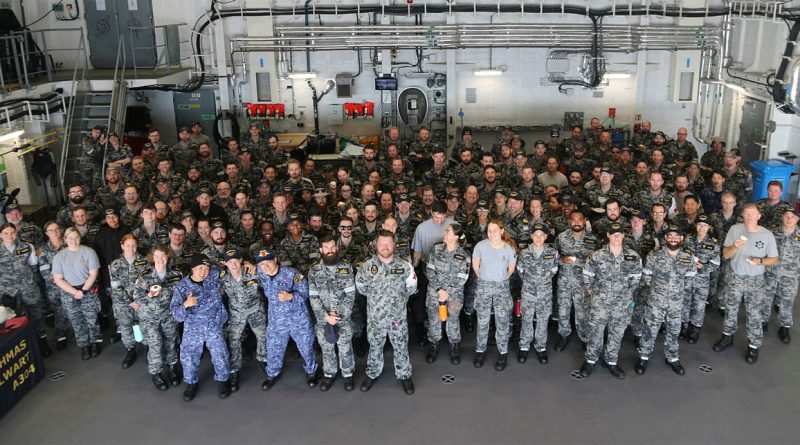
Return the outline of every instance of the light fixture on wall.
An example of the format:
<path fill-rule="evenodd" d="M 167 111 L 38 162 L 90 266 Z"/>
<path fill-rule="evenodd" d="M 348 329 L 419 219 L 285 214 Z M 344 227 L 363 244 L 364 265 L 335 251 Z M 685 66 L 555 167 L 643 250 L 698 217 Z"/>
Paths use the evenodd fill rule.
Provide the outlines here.
<path fill-rule="evenodd" d="M 629 73 L 625 72 L 608 72 L 603 75 L 604 80 L 615 79 L 628 79 L 632 77 L 633 76 Z"/>
<path fill-rule="evenodd" d="M 10 141 L 22 135 L 25 131 L 22 129 L 18 130 L 13 130 L 3 134 L 0 134 L 0 142 L 3 142 Z"/>
<path fill-rule="evenodd" d="M 499 69 L 487 68 L 489 69 L 478 69 L 473 71 L 474 76 L 484 77 L 495 76 L 499 76 L 503 74 L 503 71 Z"/>
<path fill-rule="evenodd" d="M 313 72 L 296 72 L 292 73 L 289 73 L 288 76 L 290 79 L 301 80 L 309 79 L 313 79 L 317 77 L 317 73 Z"/>

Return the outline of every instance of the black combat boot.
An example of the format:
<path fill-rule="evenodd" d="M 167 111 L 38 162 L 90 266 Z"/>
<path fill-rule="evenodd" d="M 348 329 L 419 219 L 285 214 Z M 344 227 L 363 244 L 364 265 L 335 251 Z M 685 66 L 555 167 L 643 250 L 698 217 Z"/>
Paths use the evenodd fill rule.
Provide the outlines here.
<path fill-rule="evenodd" d="M 439 345 L 440 344 L 431 342 L 429 346 L 429 348 L 428 352 L 426 356 L 426 362 L 430 364 L 435 362 L 437 358 L 439 350 Z"/>
<path fill-rule="evenodd" d="M 126 350 L 126 354 L 121 365 L 123 369 L 126 369 L 130 367 L 136 361 L 137 357 L 137 353 L 135 349 L 136 348 L 130 348 Z"/>
<path fill-rule="evenodd" d="M 47 341 L 46 337 L 42 337 L 40 338 L 39 339 L 39 347 L 42 357 L 49 357 L 52 355 L 52 351 Z"/>
<path fill-rule="evenodd" d="M 484 365 L 485 357 L 485 352 L 476 352 L 474 356 L 474 359 L 473 364 L 475 368 L 480 368 Z"/>
<path fill-rule="evenodd" d="M 759 349 L 750 347 L 748 347 L 748 351 L 745 358 L 746 362 L 750 364 L 754 364 L 757 362 L 759 355 Z"/>
<path fill-rule="evenodd" d="M 349 392 L 354 390 L 355 384 L 354 386 L 354 381 L 352 376 L 347 376 L 349 377 L 344 377 L 344 384 L 345 390 Z"/>
<path fill-rule="evenodd" d="M 783 326 L 779 328 L 778 332 L 778 336 L 781 342 L 785 344 L 790 344 L 791 342 L 791 337 L 789 331 L 789 327 L 783 327 Z"/>
<path fill-rule="evenodd" d="M 90 356 L 93 358 L 99 356 L 101 351 L 99 342 L 93 342 L 90 346 Z"/>
<path fill-rule="evenodd" d="M 221 381 L 219 382 L 218 383 L 218 394 L 219 398 L 224 399 L 231 395 L 231 389 L 229 381 Z"/>
<path fill-rule="evenodd" d="M 721 339 L 712 347 L 715 352 L 720 352 L 728 348 L 733 345 L 732 335 L 723 335 Z"/>
<path fill-rule="evenodd" d="M 229 379 L 229 383 L 230 391 L 233 392 L 237 392 L 239 389 L 239 372 L 237 371 L 235 372 L 231 372 Z"/>
<path fill-rule="evenodd" d="M 496 362 L 495 366 L 495 370 L 498 371 L 504 371 L 507 365 L 507 354 L 500 354 Z"/>
<path fill-rule="evenodd" d="M 187 401 L 191 401 L 195 398 L 198 388 L 198 384 L 187 384 L 186 390 L 184 391 L 183 396 L 183 400 L 189 402 Z"/>
<path fill-rule="evenodd" d="M 165 381 L 163 379 L 160 373 L 155 373 L 157 374 L 152 374 L 152 379 L 153 383 L 157 390 L 162 391 L 167 391 L 169 387 Z"/>
<path fill-rule="evenodd" d="M 90 347 L 89 346 L 85 346 L 81 348 L 81 359 L 84 360 L 89 360 L 91 357 Z"/>
<path fill-rule="evenodd" d="M 178 369 L 178 365 L 173 363 L 168 369 L 168 376 L 169 384 L 174 387 L 180 385 L 181 381 L 181 375 Z"/>
<path fill-rule="evenodd" d="M 450 360 L 453 365 L 456 365 L 460 364 L 461 359 L 460 348 L 460 342 L 456 342 L 451 344 L 450 349 Z"/>

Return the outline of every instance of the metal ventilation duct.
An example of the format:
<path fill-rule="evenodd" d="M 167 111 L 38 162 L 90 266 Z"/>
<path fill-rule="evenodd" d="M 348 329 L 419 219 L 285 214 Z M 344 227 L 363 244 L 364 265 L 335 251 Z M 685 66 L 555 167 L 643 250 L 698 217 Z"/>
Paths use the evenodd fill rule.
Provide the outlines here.
<path fill-rule="evenodd" d="M 791 64 L 788 69 L 787 79 L 785 88 L 786 92 L 786 102 L 791 109 L 796 113 L 800 114 L 800 58 L 796 58 Z"/>

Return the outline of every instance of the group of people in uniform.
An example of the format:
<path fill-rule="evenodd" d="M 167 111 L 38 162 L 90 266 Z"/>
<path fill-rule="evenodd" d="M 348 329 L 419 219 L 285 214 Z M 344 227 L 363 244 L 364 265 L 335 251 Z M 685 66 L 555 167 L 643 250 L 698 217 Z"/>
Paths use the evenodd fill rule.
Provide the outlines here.
<path fill-rule="evenodd" d="M 435 363 L 445 340 L 452 365 L 461 364 L 462 328 L 476 337 L 473 365 L 482 368 L 492 344 L 498 350 L 494 370 L 506 369 L 511 340 L 517 340 L 516 361 L 525 363 L 532 347 L 539 363 L 549 363 L 548 350 L 565 351 L 574 331 L 586 354 L 579 373 L 588 378 L 599 359 L 619 379 L 626 377 L 617 357 L 625 332 L 630 330 L 637 348 L 636 374 L 645 374 L 659 333 L 663 330 L 665 362 L 680 376 L 686 372 L 679 359 L 679 342 L 696 343 L 711 303 L 724 315 L 722 336 L 713 348 L 719 352 L 731 346 L 742 301 L 747 314 L 747 363 L 756 363 L 773 306 L 778 309 L 778 339 L 788 345 L 800 270 L 800 212 L 782 198 L 784 183 L 770 182 L 767 197 L 751 203 L 752 179 L 738 152 L 716 138 L 701 159 L 682 127 L 673 140 L 644 123 L 628 145 L 613 142 L 612 134 L 592 118 L 589 128 L 573 127 L 563 140 L 558 129 L 530 146 L 508 126 L 493 147 L 481 147 L 467 126 L 450 152 L 433 141 L 424 126 L 410 142 L 392 127 L 379 146 L 368 146 L 352 166 L 327 164 L 317 171 L 316 161 L 296 151 L 290 156 L 275 137 L 254 124 L 243 137 L 226 140 L 216 157 L 199 123 L 180 129 L 176 144 L 164 144 L 155 128 L 138 157 L 115 136 L 95 128 L 84 143 L 83 181 L 68 186 L 68 203 L 41 228 L 25 220 L 21 207 L 12 203 L 3 210 L 7 221 L 0 229 L 0 275 L 5 303 L 23 308 L 39 329 L 42 355 L 50 355 L 45 318 L 52 313 L 57 350 L 64 350 L 71 330 L 84 361 L 100 355 L 104 329 L 127 350 L 121 367 L 130 368 L 145 344 L 148 371 L 158 391 L 186 382 L 184 400 L 192 400 L 198 391 L 198 368 L 205 348 L 209 349 L 220 398 L 238 390 L 242 366 L 254 356 L 265 377 L 262 390 L 270 390 L 280 378 L 290 337 L 303 360 L 308 385 L 328 391 L 340 375 L 348 392 L 354 389 L 355 356 L 368 356 L 360 391 L 369 391 L 382 373 L 387 336 L 392 349 L 395 375 L 406 393 L 414 394 L 409 346 L 413 341 L 426 348 L 426 363 Z M 554 343 L 547 339 L 551 320 L 557 333 Z"/>

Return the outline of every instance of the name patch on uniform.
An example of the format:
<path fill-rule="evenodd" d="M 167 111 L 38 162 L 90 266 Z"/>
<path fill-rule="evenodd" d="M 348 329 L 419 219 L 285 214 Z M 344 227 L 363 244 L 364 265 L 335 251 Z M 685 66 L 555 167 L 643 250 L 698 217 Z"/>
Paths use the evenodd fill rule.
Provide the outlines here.
<path fill-rule="evenodd" d="M 687 258 L 679 258 L 678 261 L 679 263 L 690 264 L 692 263 L 691 259 Z"/>
<path fill-rule="evenodd" d="M 456 254 L 455 256 L 454 254 L 454 258 L 458 259 L 459 260 L 465 260 L 466 258 L 465 256 L 460 254 Z"/>
<path fill-rule="evenodd" d="M 390 273 L 393 274 L 402 274 L 406 271 L 402 268 L 394 268 L 396 269 L 391 269 Z"/>
<path fill-rule="evenodd" d="M 545 260 L 551 260 L 555 258 L 555 255 L 551 254 L 547 254 L 549 255 L 544 255 L 543 258 Z"/>
<path fill-rule="evenodd" d="M 31 252 L 31 248 L 29 246 L 25 246 L 16 250 L 16 254 L 22 255 L 23 254 L 27 254 Z"/>
<path fill-rule="evenodd" d="M 663 197 L 659 198 L 659 201 L 664 204 L 671 204 L 672 200 L 670 199 L 672 198 Z"/>
<path fill-rule="evenodd" d="M 595 245 L 596 243 L 597 242 L 593 239 L 585 239 L 583 242 L 586 244 Z"/>
<path fill-rule="evenodd" d="M 258 283 L 258 281 L 254 279 L 252 279 L 245 281 L 244 285 L 257 285 Z"/>
<path fill-rule="evenodd" d="M 401 248 L 401 247 L 403 248 L 408 246 L 408 242 L 397 242 L 396 245 L 396 247 Z"/>
<path fill-rule="evenodd" d="M 139 266 L 143 266 L 147 264 L 147 261 L 143 260 L 136 260 L 138 261 L 134 261 L 133 265 L 138 267 Z"/>
<path fill-rule="evenodd" d="M 349 274 L 349 269 L 347 268 L 337 268 L 336 273 L 339 274 Z"/>
<path fill-rule="evenodd" d="M 637 260 L 637 256 L 633 255 L 624 255 L 624 260 L 627 261 L 633 261 Z"/>

